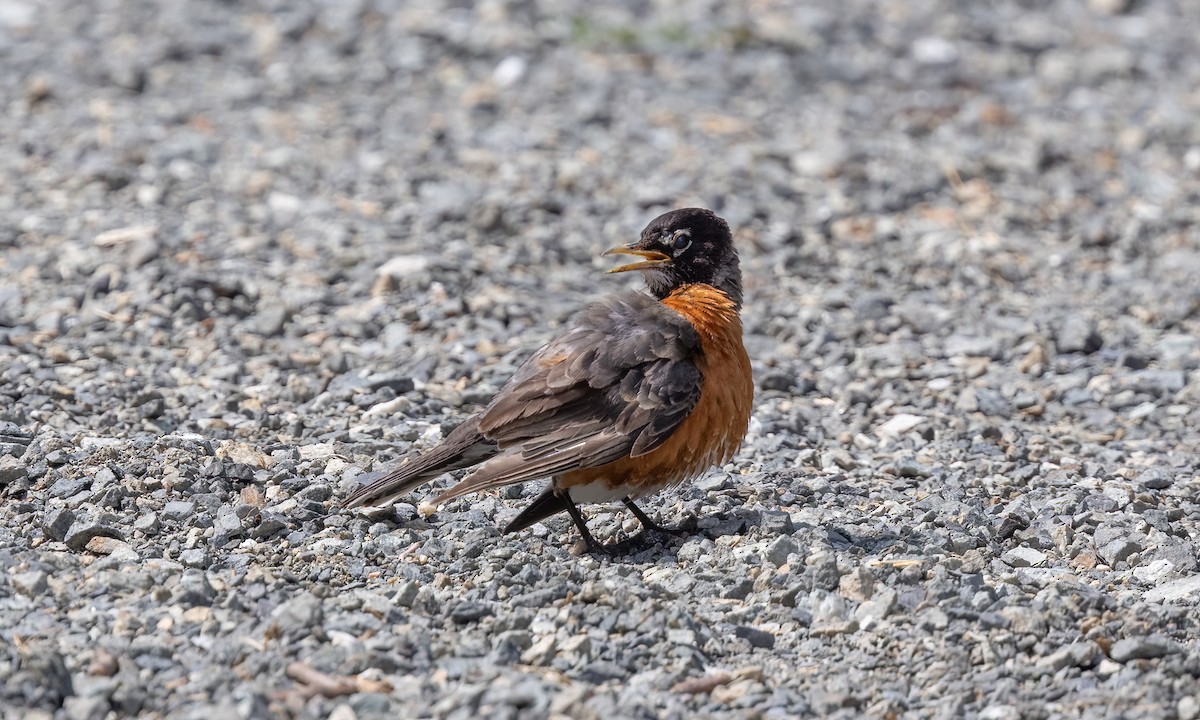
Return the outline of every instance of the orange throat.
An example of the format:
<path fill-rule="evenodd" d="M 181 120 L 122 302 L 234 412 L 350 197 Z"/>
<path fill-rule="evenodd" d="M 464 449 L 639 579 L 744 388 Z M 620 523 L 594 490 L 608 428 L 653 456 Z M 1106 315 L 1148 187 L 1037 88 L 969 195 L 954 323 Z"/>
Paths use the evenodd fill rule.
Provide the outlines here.
<path fill-rule="evenodd" d="M 753 401 L 754 389 L 750 362 L 742 341 L 742 327 L 737 307 L 727 295 L 708 284 L 693 284 L 679 287 L 661 302 L 687 319 L 699 333 L 701 350 L 695 361 L 701 375 L 701 398 L 688 416 L 663 444 L 650 453 L 634 458 L 624 458 L 600 467 L 582 469 L 562 474 L 559 485 L 568 487 L 602 481 L 610 487 L 627 487 L 632 498 L 652 493 L 695 477 L 709 468 L 729 461 L 741 445 L 748 427 Z"/>

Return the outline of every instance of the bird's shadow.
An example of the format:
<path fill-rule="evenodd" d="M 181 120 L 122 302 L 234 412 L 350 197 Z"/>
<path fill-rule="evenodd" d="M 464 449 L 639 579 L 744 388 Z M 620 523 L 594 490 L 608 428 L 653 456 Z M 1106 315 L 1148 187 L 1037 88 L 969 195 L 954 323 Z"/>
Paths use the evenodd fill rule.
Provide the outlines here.
<path fill-rule="evenodd" d="M 640 562 L 651 554 L 657 559 L 678 557 L 678 553 L 687 542 L 693 539 L 704 538 L 715 541 L 722 537 L 736 535 L 747 535 L 758 523 L 760 513 L 750 510 L 739 509 L 730 512 L 702 516 L 688 515 L 677 526 L 657 529 L 645 528 L 633 535 L 606 543 L 597 549 L 587 549 L 587 553 L 604 560 L 615 562 Z"/>

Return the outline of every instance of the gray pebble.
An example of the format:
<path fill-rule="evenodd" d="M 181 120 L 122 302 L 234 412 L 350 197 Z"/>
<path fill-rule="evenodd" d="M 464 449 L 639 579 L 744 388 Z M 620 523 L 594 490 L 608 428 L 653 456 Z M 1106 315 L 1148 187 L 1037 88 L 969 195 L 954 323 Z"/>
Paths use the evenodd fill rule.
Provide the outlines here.
<path fill-rule="evenodd" d="M 63 477 L 58 480 L 50 487 L 49 491 L 50 497 L 61 498 L 70 498 L 80 493 L 91 486 L 92 482 L 91 477 Z"/>
<path fill-rule="evenodd" d="M 769 535 L 791 535 L 794 531 L 794 526 L 790 514 L 782 511 L 766 511 L 761 514 L 760 527 L 765 534 Z"/>
<path fill-rule="evenodd" d="M 1179 720 L 1196 720 L 1200 715 L 1200 700 L 1194 695 L 1188 695 L 1179 699 L 1176 705 L 1176 712 Z"/>
<path fill-rule="evenodd" d="M 66 539 L 67 535 L 75 521 L 75 515 L 73 511 L 68 508 L 58 508 L 47 513 L 43 521 L 43 528 L 47 536 L 56 541 L 62 541 Z"/>
<path fill-rule="evenodd" d="M 309 593 L 301 593 L 276 608 L 271 615 L 274 622 L 284 634 L 291 635 L 307 632 L 321 624 L 324 618 L 324 609 L 320 600 L 315 596 Z"/>
<path fill-rule="evenodd" d="M 1150 635 L 1125 638 L 1115 641 L 1111 647 L 1109 654 L 1114 661 L 1124 663 L 1132 660 L 1161 658 L 1171 653 L 1175 653 L 1180 651 L 1179 643 L 1159 635 Z"/>
<path fill-rule="evenodd" d="M 1123 562 L 1136 553 L 1143 551 L 1141 544 L 1131 539 L 1118 539 L 1110 542 L 1097 549 L 1097 554 L 1111 566 L 1115 567 L 1117 563 Z"/>
<path fill-rule="evenodd" d="M 771 542 L 766 552 L 766 557 L 767 561 L 778 567 L 783 565 L 787 562 L 789 555 L 794 554 L 799 552 L 799 547 L 795 541 L 789 536 L 782 536 Z"/>
<path fill-rule="evenodd" d="M 734 628 L 734 634 L 738 637 L 747 640 L 752 647 L 769 649 L 774 647 L 775 643 L 775 637 L 770 633 L 753 627 L 741 625 Z"/>
<path fill-rule="evenodd" d="M 0 487 L 5 486 L 15 481 L 28 477 L 28 471 L 23 463 L 17 458 L 10 455 L 0 454 Z"/>
<path fill-rule="evenodd" d="M 172 598 L 172 602 L 188 607 L 197 606 L 210 606 L 216 597 L 216 591 L 203 571 L 195 569 L 186 569 L 177 581 L 177 588 Z"/>
<path fill-rule="evenodd" d="M 45 592 L 48 586 L 47 581 L 47 573 L 39 570 L 29 571 L 11 574 L 9 579 L 14 590 L 29 597 L 35 597 Z"/>
<path fill-rule="evenodd" d="M 208 567 L 211 563 L 211 558 L 208 552 L 201 548 L 194 548 L 185 550 L 180 553 L 179 560 L 186 567 L 203 569 Z"/>
<path fill-rule="evenodd" d="M 1168 488 L 1172 485 L 1175 479 L 1172 473 L 1161 467 L 1153 467 L 1147 469 L 1138 475 L 1136 481 L 1147 489 L 1160 490 Z"/>
<path fill-rule="evenodd" d="M 74 696 L 66 698 L 63 708 L 69 720 L 103 720 L 112 708 L 108 698 L 103 695 L 91 695 L 89 696 Z"/>
<path fill-rule="evenodd" d="M 175 522 L 182 522 L 190 518 L 194 515 L 196 506 L 195 502 L 179 500 L 166 503 L 161 512 L 162 517 Z"/>
<path fill-rule="evenodd" d="M 895 465 L 895 471 L 898 477 L 915 478 L 922 478 L 929 477 L 933 474 L 933 470 L 909 458 L 904 458 L 897 461 Z"/>
<path fill-rule="evenodd" d="M 1058 351 L 1062 353 L 1093 353 L 1099 350 L 1103 345 L 1103 340 L 1094 325 L 1086 319 L 1078 315 L 1070 315 L 1062 323 L 1059 328 L 1055 339 Z"/>
<path fill-rule="evenodd" d="M 117 528 L 100 522 L 84 521 L 77 521 L 71 527 L 63 540 L 70 549 L 77 551 L 83 550 L 87 545 L 89 541 L 96 537 L 107 537 L 119 540 L 124 540 L 124 536 Z"/>
<path fill-rule="evenodd" d="M 1046 563 L 1047 557 L 1044 553 L 1032 548 L 1021 546 L 1005 552 L 1002 557 L 1005 563 L 1013 567 L 1038 567 Z"/>
<path fill-rule="evenodd" d="M 152 513 L 147 513 L 139 516 L 134 522 L 133 525 L 134 530 L 141 532 L 147 535 L 154 535 L 160 530 L 160 523 L 157 515 Z"/>

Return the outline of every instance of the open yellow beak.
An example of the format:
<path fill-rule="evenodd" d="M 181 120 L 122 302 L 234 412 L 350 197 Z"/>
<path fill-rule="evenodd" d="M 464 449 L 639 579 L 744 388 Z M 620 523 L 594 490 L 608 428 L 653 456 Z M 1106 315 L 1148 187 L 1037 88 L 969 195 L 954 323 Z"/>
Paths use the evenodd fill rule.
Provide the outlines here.
<path fill-rule="evenodd" d="M 624 265 L 608 270 L 607 273 L 616 273 L 662 267 L 670 264 L 670 256 L 658 251 L 639 249 L 627 246 L 618 246 L 605 251 L 601 256 L 616 255 L 631 255 L 644 258 L 644 261 Z"/>

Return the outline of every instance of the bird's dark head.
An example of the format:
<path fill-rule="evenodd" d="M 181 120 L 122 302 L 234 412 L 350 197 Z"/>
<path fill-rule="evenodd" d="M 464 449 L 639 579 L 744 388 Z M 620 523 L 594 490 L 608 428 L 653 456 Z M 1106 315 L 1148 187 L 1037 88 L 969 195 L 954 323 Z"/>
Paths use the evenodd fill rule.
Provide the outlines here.
<path fill-rule="evenodd" d="M 742 303 L 741 275 L 738 257 L 728 224 L 710 210 L 699 208 L 685 208 L 668 212 L 654 219 L 642 232 L 638 242 L 608 250 L 604 254 L 622 254 L 640 256 L 644 261 L 613 268 L 610 273 L 638 270 L 642 272 L 650 292 L 661 299 L 683 285 L 695 283 L 707 284 L 721 290 L 740 307 Z"/>

